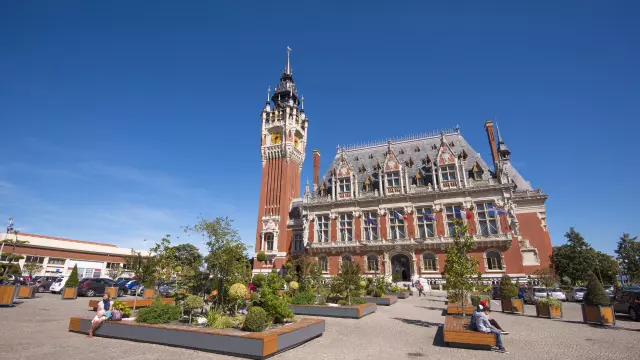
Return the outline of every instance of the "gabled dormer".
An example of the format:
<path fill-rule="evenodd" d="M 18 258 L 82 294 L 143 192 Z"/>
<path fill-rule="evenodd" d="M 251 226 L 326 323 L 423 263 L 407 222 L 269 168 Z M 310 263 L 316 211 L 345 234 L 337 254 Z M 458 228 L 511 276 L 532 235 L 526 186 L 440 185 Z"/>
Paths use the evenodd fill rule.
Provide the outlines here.
<path fill-rule="evenodd" d="M 391 142 L 389 142 L 387 151 L 385 155 L 385 161 L 383 166 L 384 178 L 384 185 L 385 195 L 399 194 L 402 193 L 403 182 L 402 177 L 402 168 L 400 163 L 397 157 L 394 152 L 391 148 Z"/>
<path fill-rule="evenodd" d="M 443 133 L 441 136 L 441 140 L 438 152 L 437 159 L 438 178 L 442 189 L 447 189 L 459 187 L 459 178 L 457 168 L 458 163 L 457 158 L 449 143 L 448 144 Z"/>
<path fill-rule="evenodd" d="M 335 178 L 337 189 L 337 199 L 350 199 L 354 197 L 353 186 L 352 186 L 355 182 L 355 174 L 352 167 L 347 159 L 345 155 L 344 150 L 342 150 L 339 163 L 335 174 Z"/>

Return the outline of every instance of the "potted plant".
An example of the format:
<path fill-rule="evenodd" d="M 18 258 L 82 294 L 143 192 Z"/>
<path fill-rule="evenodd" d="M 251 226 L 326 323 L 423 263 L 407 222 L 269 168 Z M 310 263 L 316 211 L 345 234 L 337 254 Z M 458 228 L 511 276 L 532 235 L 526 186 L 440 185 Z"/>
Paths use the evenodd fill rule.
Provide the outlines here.
<path fill-rule="evenodd" d="M 588 276 L 587 290 L 584 296 L 584 302 L 582 306 L 583 321 L 586 323 L 593 323 L 603 325 L 615 325 L 615 313 L 608 297 L 601 283 L 592 271 Z"/>
<path fill-rule="evenodd" d="M 124 271 L 120 265 L 116 263 L 109 268 L 107 270 L 107 274 L 114 282 L 112 286 L 106 288 L 107 293 L 109 294 L 112 299 L 116 298 L 118 295 L 118 287 L 115 281 L 122 275 Z"/>
<path fill-rule="evenodd" d="M 550 297 L 540 298 L 536 303 L 536 316 L 540 317 L 551 318 L 563 318 L 562 307 L 562 303 L 557 299 Z"/>
<path fill-rule="evenodd" d="M 500 291 L 502 312 L 507 312 L 519 314 L 524 314 L 524 307 L 523 300 L 518 298 L 518 289 L 516 285 L 512 281 L 509 275 L 506 274 L 502 276 L 500 287 Z"/>
<path fill-rule="evenodd" d="M 78 272 L 77 268 L 77 264 L 75 264 L 73 269 L 71 273 L 64 286 L 62 293 L 62 299 L 77 299 L 77 288 L 79 284 Z"/>

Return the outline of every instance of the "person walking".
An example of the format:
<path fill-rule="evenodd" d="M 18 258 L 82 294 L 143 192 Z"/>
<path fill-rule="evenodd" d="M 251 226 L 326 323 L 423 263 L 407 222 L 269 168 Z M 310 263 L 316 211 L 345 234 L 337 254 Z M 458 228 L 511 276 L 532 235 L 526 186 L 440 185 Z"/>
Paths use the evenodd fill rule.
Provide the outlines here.
<path fill-rule="evenodd" d="M 420 281 L 416 281 L 416 288 L 418 291 L 419 297 L 423 295 L 425 295 L 426 296 L 424 292 L 423 291 L 423 286 Z"/>
<path fill-rule="evenodd" d="M 110 298 L 109 294 L 105 293 L 103 297 L 103 300 L 98 303 L 96 314 L 91 323 L 91 327 L 89 331 L 89 339 L 93 336 L 94 331 L 99 327 L 102 322 L 111 318 L 111 312 L 113 309 L 113 302 Z"/>

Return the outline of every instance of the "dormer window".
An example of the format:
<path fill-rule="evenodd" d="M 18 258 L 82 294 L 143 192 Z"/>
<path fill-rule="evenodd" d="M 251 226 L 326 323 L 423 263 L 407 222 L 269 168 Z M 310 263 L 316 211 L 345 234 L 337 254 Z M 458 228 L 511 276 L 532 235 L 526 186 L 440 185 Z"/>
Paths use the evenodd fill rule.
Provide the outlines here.
<path fill-rule="evenodd" d="M 339 194 L 351 193 L 351 180 L 348 176 L 344 178 L 339 178 L 338 180 Z"/>
<path fill-rule="evenodd" d="M 442 178 L 443 181 L 451 181 L 456 180 L 456 172 L 455 165 L 446 165 L 440 167 L 440 171 Z"/>
<path fill-rule="evenodd" d="M 370 177 L 367 177 L 364 182 L 363 187 L 363 191 L 368 192 L 372 192 L 373 190 L 373 184 Z"/>
<path fill-rule="evenodd" d="M 481 180 L 483 174 L 483 170 L 482 169 L 476 161 L 471 171 L 471 175 L 474 180 Z"/>
<path fill-rule="evenodd" d="M 391 172 L 386 175 L 387 183 L 387 187 L 390 188 L 399 187 L 400 185 L 400 178 L 399 171 L 393 171 L 395 172 Z"/>

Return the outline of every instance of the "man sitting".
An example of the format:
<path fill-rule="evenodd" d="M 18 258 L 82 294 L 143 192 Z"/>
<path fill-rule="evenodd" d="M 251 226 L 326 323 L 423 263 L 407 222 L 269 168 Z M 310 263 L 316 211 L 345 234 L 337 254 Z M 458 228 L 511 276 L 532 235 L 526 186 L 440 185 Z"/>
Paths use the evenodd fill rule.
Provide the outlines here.
<path fill-rule="evenodd" d="M 492 347 L 492 351 L 497 351 L 503 353 L 507 353 L 507 352 L 502 343 L 501 336 L 501 331 L 491 325 L 488 318 L 489 308 L 479 305 L 477 309 L 474 312 L 470 324 L 470 329 L 476 331 L 487 333 L 491 333 L 495 334 L 496 338 L 496 347 Z"/>

